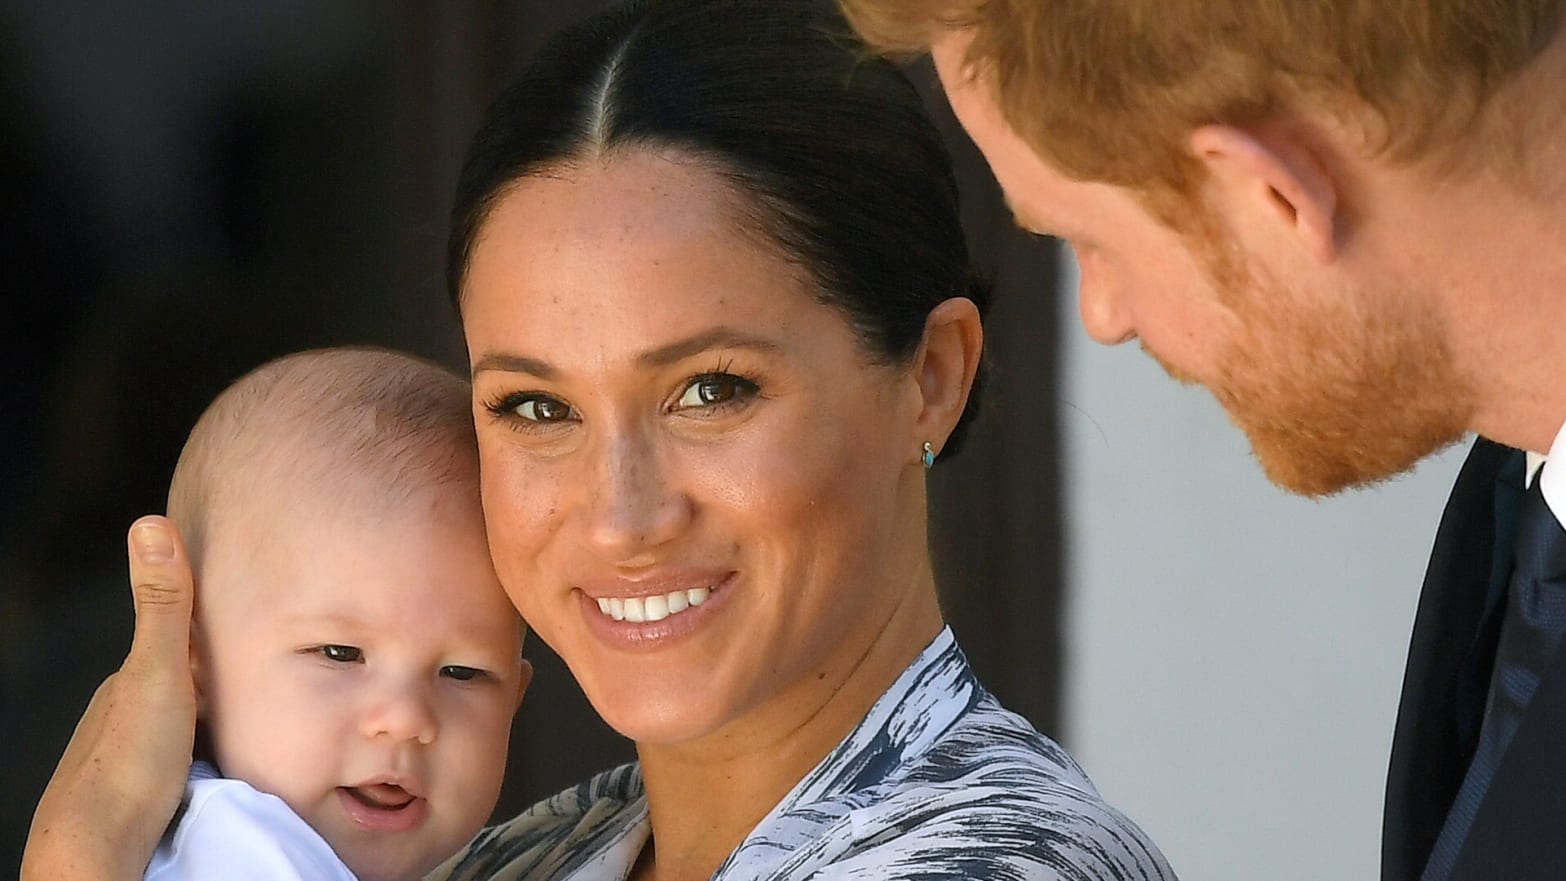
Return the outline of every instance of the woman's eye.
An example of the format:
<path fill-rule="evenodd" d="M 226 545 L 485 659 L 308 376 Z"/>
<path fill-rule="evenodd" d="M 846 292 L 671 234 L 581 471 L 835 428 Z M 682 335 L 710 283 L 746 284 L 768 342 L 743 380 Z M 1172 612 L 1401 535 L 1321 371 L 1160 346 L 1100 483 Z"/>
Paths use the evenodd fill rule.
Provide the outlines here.
<path fill-rule="evenodd" d="M 538 396 L 533 396 L 516 403 L 512 408 L 513 412 L 520 417 L 529 421 L 544 423 L 552 423 L 564 421 L 572 417 L 571 407 L 563 402 L 553 398 Z"/>
<path fill-rule="evenodd" d="M 446 665 L 439 670 L 441 676 L 459 681 L 471 681 L 484 675 L 484 671 L 476 668 L 458 665 Z"/>
<path fill-rule="evenodd" d="M 729 374 L 708 374 L 696 378 L 687 386 L 676 405 L 676 409 L 707 407 L 724 404 L 754 395 L 758 389 L 754 383 L 741 377 Z"/>
<path fill-rule="evenodd" d="M 319 648 L 319 652 L 329 660 L 341 663 L 353 663 L 362 660 L 362 651 L 357 647 L 342 645 L 324 645 Z"/>

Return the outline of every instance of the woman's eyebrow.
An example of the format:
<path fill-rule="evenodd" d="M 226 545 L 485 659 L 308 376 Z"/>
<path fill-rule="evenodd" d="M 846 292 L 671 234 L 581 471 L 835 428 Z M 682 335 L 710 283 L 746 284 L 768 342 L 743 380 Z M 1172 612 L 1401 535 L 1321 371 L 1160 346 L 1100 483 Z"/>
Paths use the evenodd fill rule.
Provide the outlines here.
<path fill-rule="evenodd" d="M 636 358 L 638 365 L 644 367 L 666 366 L 711 349 L 726 348 L 743 348 L 767 352 L 777 352 L 783 348 L 779 343 L 769 338 L 732 328 L 719 326 L 682 340 L 677 341 L 645 352 Z"/>
<path fill-rule="evenodd" d="M 687 338 L 646 351 L 636 357 L 635 362 L 638 367 L 651 368 L 666 366 L 711 349 L 728 348 L 742 348 L 771 353 L 781 351 L 782 346 L 773 339 L 728 327 L 716 327 Z M 524 373 L 546 380 L 556 379 L 561 372 L 557 367 L 544 360 L 519 354 L 491 352 L 483 354 L 475 360 L 471 371 L 473 375 L 492 370 L 501 372 Z"/>
<path fill-rule="evenodd" d="M 529 374 L 545 380 L 554 379 L 558 374 L 558 370 L 547 362 L 534 358 L 520 355 L 501 353 L 485 353 L 475 360 L 470 372 L 474 376 L 487 371 Z"/>

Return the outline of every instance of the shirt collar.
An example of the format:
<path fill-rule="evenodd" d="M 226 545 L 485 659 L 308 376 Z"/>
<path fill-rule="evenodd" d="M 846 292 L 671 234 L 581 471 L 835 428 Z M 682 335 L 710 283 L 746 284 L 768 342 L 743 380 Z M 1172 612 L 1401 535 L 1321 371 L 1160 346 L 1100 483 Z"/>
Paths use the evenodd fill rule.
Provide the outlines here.
<path fill-rule="evenodd" d="M 1526 452 L 1525 486 L 1531 487 L 1532 481 L 1536 479 L 1540 480 L 1540 491 L 1547 505 L 1558 521 L 1566 525 L 1566 463 L 1566 441 L 1566 424 L 1563 424 L 1556 436 L 1547 455 L 1530 451 Z M 1558 465 L 1554 468 L 1542 470 L 1546 460 L 1555 459 Z"/>
<path fill-rule="evenodd" d="M 1540 470 L 1548 459 L 1548 455 L 1531 451 L 1525 451 L 1526 463 L 1525 467 L 1524 484 L 1525 489 L 1531 487 L 1533 481 L 1537 476 Z"/>

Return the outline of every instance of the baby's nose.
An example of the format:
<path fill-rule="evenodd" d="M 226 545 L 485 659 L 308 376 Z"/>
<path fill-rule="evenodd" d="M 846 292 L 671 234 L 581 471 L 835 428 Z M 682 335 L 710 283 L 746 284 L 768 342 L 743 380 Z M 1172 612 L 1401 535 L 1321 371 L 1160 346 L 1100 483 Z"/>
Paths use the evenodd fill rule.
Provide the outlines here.
<path fill-rule="evenodd" d="M 361 733 L 368 738 L 388 737 L 396 741 L 415 741 L 421 744 L 432 744 L 438 733 L 438 723 L 428 694 L 422 689 L 414 687 L 399 687 L 386 690 L 371 701 L 361 716 Z"/>

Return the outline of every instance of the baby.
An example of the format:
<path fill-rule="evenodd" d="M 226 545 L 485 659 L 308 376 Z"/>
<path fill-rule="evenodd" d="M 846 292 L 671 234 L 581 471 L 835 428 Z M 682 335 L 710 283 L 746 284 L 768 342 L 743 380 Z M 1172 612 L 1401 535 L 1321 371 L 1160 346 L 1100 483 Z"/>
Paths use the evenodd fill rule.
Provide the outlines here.
<path fill-rule="evenodd" d="M 338 349 L 300 353 L 271 362 L 239 380 L 209 407 L 187 441 L 170 487 L 169 512 L 187 542 L 198 587 L 191 650 L 200 719 L 197 753 L 216 763 L 195 762 L 182 812 L 146 872 L 147 881 L 218 878 L 409 880 L 421 877 L 468 842 L 485 823 L 499 796 L 512 718 L 531 674 L 521 655 L 522 625 L 492 570 L 480 507 L 475 439 L 467 384 L 438 366 L 384 351 Z"/>

